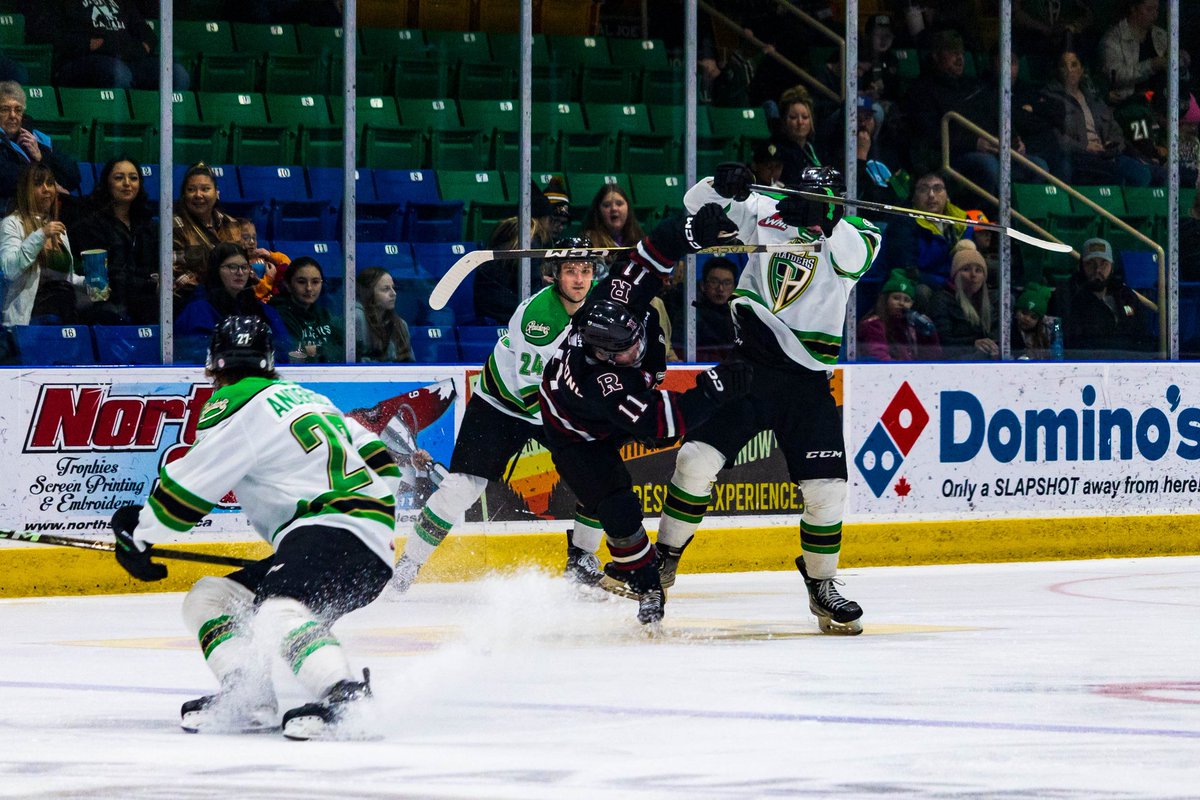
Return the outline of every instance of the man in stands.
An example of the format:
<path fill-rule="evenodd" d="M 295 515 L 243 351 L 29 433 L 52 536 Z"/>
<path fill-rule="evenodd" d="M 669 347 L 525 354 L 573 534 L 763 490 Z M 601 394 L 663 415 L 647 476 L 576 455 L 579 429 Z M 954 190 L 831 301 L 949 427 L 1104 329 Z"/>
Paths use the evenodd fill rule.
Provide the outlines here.
<path fill-rule="evenodd" d="M 72 157 L 54 147 L 50 137 L 35 128 L 31 120 L 25 116 L 27 97 L 21 85 L 12 81 L 1 81 L 0 86 L 0 125 L 5 141 L 0 147 L 0 197 L 10 198 L 15 195 L 18 176 L 23 168 L 30 163 L 43 163 L 50 167 L 61 190 L 69 193 L 79 189 L 81 180 L 79 166 Z"/>

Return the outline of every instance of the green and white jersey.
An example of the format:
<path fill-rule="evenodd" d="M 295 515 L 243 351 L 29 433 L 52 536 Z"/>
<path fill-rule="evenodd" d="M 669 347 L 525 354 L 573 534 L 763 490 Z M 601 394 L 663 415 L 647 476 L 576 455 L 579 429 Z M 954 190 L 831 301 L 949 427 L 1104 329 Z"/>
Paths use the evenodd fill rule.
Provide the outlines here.
<path fill-rule="evenodd" d="M 501 411 L 535 425 L 542 424 L 538 392 L 545 363 L 554 355 L 569 329 L 571 318 L 554 286 L 547 286 L 520 304 L 510 320 L 507 332 L 500 338 L 482 370 L 478 390 L 484 400 Z"/>
<path fill-rule="evenodd" d="M 712 188 L 710 179 L 701 180 L 686 193 L 684 200 L 689 214 L 708 203 L 717 202 L 738 226 L 738 236 L 745 244 L 820 243 L 820 251 L 773 254 L 751 254 L 730 303 L 744 345 L 782 354 L 797 365 L 810 370 L 826 371 L 838 362 L 850 293 L 859 279 L 869 270 L 879 251 L 881 233 L 872 223 L 858 217 L 843 216 L 827 238 L 785 224 L 778 216 L 775 203 L 784 196 L 753 193 L 742 203 L 719 196 Z M 746 339 L 765 338 L 771 340 L 749 343 Z"/>
<path fill-rule="evenodd" d="M 236 492 L 239 503 L 257 533 L 277 550 L 284 537 L 295 528 L 315 523 L 345 529 L 359 538 L 390 566 L 394 560 L 395 492 L 399 484 L 399 470 L 381 441 L 357 422 L 347 418 L 326 397 L 294 383 L 263 378 L 247 378 L 216 391 L 202 409 L 195 443 L 181 458 L 163 466 L 157 484 L 141 514 L 134 538 L 143 542 L 153 542 L 193 528 L 230 489 Z"/>

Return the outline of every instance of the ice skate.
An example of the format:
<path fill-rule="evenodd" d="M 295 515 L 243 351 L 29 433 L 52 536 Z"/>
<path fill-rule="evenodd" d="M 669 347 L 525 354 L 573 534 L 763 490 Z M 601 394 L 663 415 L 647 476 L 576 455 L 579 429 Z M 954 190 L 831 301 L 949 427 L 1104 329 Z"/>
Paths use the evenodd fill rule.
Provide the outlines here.
<path fill-rule="evenodd" d="M 277 705 L 271 689 L 261 690 L 250 681 L 244 680 L 239 673 L 227 678 L 223 683 L 223 691 L 185 702 L 181 708 L 181 728 L 188 733 L 249 733 L 279 730 Z"/>
<path fill-rule="evenodd" d="M 567 553 L 567 560 L 563 575 L 573 583 L 583 587 L 593 587 L 598 585 L 605 575 L 600 568 L 600 562 L 596 555 L 574 546 L 568 546 Z"/>
<path fill-rule="evenodd" d="M 661 588 L 652 589 L 637 596 L 639 605 L 637 616 L 640 623 L 647 626 L 657 627 L 665 615 L 665 595 Z"/>
<path fill-rule="evenodd" d="M 402 555 L 395 566 L 393 576 L 389 584 L 394 594 L 398 595 L 406 593 L 415 581 L 422 566 L 411 559 L 406 555 Z"/>
<path fill-rule="evenodd" d="M 859 635 L 862 631 L 861 619 L 862 609 L 856 602 L 848 600 L 841 596 L 837 588 L 841 582 L 833 578 L 812 578 L 808 575 L 802 556 L 796 558 L 795 562 L 804 579 L 809 596 L 810 610 L 817 618 L 822 633 L 838 635 Z"/>
<path fill-rule="evenodd" d="M 616 570 L 611 562 L 606 564 L 599 582 L 599 587 L 612 594 L 631 599 L 639 599 L 640 595 L 628 586 L 628 573 Z M 656 545 L 660 555 L 658 566 L 661 587 L 664 591 L 674 586 L 678 565 L 683 549 L 662 545 Z"/>
<path fill-rule="evenodd" d="M 353 705 L 372 696 L 369 681 L 369 670 L 363 669 L 363 681 L 340 681 L 331 688 L 321 700 L 291 709 L 283 715 L 282 730 L 285 737 L 295 740 L 326 739 L 337 738 L 337 729 Z"/>

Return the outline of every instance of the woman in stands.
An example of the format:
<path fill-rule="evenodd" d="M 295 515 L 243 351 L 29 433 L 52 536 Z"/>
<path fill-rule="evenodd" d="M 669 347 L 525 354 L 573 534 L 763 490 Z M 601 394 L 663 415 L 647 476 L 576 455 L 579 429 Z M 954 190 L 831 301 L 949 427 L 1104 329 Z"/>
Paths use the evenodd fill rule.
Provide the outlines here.
<path fill-rule="evenodd" d="M 0 267 L 7 282 L 3 303 L 3 322 L 4 326 L 27 325 L 36 317 L 52 323 L 70 324 L 76 321 L 75 285 L 83 284 L 83 277 L 74 273 L 72 255 L 65 225 L 59 219 L 59 195 L 57 182 L 51 168 L 35 161 L 23 168 L 17 183 L 16 210 L 0 222 Z"/>
<path fill-rule="evenodd" d="M 595 247 L 634 246 L 644 237 L 644 233 L 632 208 L 629 192 L 617 184 L 609 183 L 600 187 L 593 199 L 584 220 L 582 235 L 590 240 Z M 617 259 L 614 255 L 605 260 L 609 266 Z M 604 277 L 598 273 L 597 279 Z"/>
<path fill-rule="evenodd" d="M 964 239 L 957 244 L 952 253 L 950 280 L 932 300 L 932 316 L 945 356 L 951 360 L 993 360 L 999 358 L 999 314 L 995 296 L 989 292 L 987 285 L 988 264 L 972 240 Z"/>
<path fill-rule="evenodd" d="M 387 271 L 380 267 L 369 267 L 358 274 L 356 284 L 356 353 L 359 362 L 412 362 L 416 361 L 412 348 L 408 324 L 394 311 L 396 296 L 393 279 Z"/>
<path fill-rule="evenodd" d="M 195 288 L 205 283 L 210 254 L 222 238 L 220 232 L 223 227 L 234 222 L 233 218 L 216 208 L 219 195 L 214 172 L 201 161 L 185 171 L 181 187 L 181 196 L 176 200 L 173 233 L 173 259 L 176 302 L 186 301 Z"/>
<path fill-rule="evenodd" d="M 141 166 L 131 158 L 122 156 L 111 160 L 105 164 L 82 217 L 73 229 L 73 251 L 77 259 L 84 250 L 105 249 L 110 293 L 109 300 L 92 305 L 87 315 L 92 324 L 155 324 L 159 321 L 158 282 L 158 227 L 153 224 L 151 211 L 143 184 Z"/>
<path fill-rule="evenodd" d="M 300 257 L 290 264 L 284 284 L 284 291 L 272 299 L 270 303 L 278 312 L 297 348 L 288 354 L 292 363 L 327 363 L 344 361 L 343 324 L 320 300 L 324 284 L 324 275 L 320 264 L 312 257 Z"/>
<path fill-rule="evenodd" d="M 174 327 L 179 362 L 202 363 L 213 331 L 221 320 L 230 316 L 258 316 L 270 326 L 273 336 L 277 362 L 288 363 L 288 352 L 293 349 L 288 331 L 277 310 L 259 301 L 250 280 L 252 269 L 244 249 L 239 243 L 220 242 L 210 252 L 205 271 L 205 281 L 192 293 L 192 298 L 176 316 Z"/>
<path fill-rule="evenodd" d="M 776 144 L 778 156 L 783 163 L 783 167 L 780 180 L 786 185 L 792 185 L 798 180 L 803 168 L 823 166 L 814 146 L 815 138 L 814 102 L 805 87 L 798 86 L 784 92 L 780 100 L 780 116 L 777 133 L 772 137 L 772 142 Z"/>

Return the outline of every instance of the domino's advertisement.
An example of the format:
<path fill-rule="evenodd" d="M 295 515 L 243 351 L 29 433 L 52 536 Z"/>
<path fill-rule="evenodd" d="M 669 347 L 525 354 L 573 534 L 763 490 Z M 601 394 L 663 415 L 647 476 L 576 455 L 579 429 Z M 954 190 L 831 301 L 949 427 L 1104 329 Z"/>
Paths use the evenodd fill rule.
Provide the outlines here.
<path fill-rule="evenodd" d="M 847 393 L 852 520 L 1014 518 L 1185 513 L 1195 513 L 1200 506 L 1200 364 L 1033 364 L 1026 362 L 1006 365 L 962 365 L 940 364 L 853 368 Z"/>

